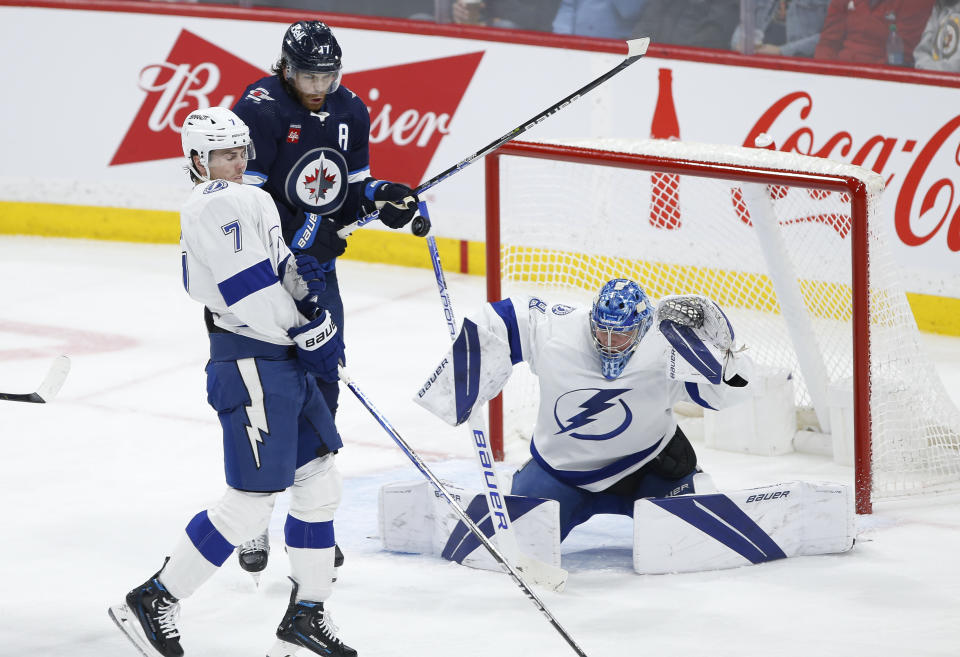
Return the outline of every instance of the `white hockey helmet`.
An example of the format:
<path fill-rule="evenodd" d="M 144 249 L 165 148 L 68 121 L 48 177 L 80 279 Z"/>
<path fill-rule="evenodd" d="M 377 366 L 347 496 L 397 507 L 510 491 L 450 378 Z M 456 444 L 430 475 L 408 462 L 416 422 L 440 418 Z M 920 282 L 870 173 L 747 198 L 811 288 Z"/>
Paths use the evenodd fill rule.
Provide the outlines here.
<path fill-rule="evenodd" d="M 210 151 L 247 146 L 247 159 L 252 159 L 254 155 L 248 127 L 236 114 L 226 107 L 209 107 L 191 112 L 185 120 L 181 130 L 182 151 L 187 159 L 187 169 L 201 180 L 209 180 L 208 176 L 200 174 L 194 165 L 192 153 L 196 153 L 200 158 L 200 162 L 209 175 L 209 155 Z"/>

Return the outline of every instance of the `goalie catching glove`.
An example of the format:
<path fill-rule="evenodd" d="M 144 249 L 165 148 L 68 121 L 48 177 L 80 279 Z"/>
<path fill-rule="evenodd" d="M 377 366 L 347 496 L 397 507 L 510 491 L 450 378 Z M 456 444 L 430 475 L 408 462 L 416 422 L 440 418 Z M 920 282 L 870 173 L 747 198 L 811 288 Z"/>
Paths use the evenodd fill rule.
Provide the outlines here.
<path fill-rule="evenodd" d="M 734 334 L 732 326 L 721 308 L 714 301 L 699 295 L 671 295 L 661 299 L 655 311 L 654 323 L 670 344 L 672 349 L 668 363 L 668 376 L 673 379 L 695 382 L 724 383 L 737 387 L 746 386 L 748 379 L 749 359 L 740 357 L 734 347 Z"/>
<path fill-rule="evenodd" d="M 364 182 L 364 195 L 363 208 L 365 212 L 371 213 L 375 210 L 379 211 L 379 218 L 383 224 L 392 229 L 402 228 L 416 216 L 419 200 L 413 190 L 404 184 L 368 178 Z"/>

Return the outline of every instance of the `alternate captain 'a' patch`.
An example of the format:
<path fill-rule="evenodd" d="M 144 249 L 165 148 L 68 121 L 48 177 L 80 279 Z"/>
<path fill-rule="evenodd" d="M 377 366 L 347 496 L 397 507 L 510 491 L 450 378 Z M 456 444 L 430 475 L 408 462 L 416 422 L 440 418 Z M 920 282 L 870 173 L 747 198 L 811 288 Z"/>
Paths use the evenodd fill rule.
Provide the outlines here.
<path fill-rule="evenodd" d="M 290 203 L 311 213 L 327 215 L 338 210 L 346 199 L 348 188 L 348 177 L 346 160 L 340 152 L 332 148 L 323 147 L 314 149 L 304 154 L 291 169 L 285 184 L 285 193 Z"/>

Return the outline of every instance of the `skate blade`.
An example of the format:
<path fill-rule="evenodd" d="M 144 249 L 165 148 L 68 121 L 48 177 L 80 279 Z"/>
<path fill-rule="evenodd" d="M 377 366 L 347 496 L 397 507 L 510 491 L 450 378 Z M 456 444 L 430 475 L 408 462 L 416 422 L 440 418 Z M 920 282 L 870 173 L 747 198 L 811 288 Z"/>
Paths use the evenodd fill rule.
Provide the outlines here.
<path fill-rule="evenodd" d="M 133 616 L 132 612 L 126 604 L 120 604 L 109 607 L 108 614 L 117 626 L 144 657 L 163 657 L 147 641 L 145 637 L 141 634 L 141 629 L 138 622 Z"/>
<path fill-rule="evenodd" d="M 266 657 L 295 657 L 296 652 L 302 647 L 300 646 L 286 642 L 280 639 L 277 639 L 273 646 L 267 652 Z"/>

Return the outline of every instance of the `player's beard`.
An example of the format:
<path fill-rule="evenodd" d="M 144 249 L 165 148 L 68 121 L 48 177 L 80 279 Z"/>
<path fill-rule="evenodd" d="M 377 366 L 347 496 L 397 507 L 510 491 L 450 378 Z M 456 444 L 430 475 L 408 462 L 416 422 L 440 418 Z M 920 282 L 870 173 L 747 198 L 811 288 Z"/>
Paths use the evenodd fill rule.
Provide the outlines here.
<path fill-rule="evenodd" d="M 306 94 L 301 91 L 297 90 L 302 105 L 312 112 L 316 112 L 321 109 L 325 102 L 326 94 Z"/>

